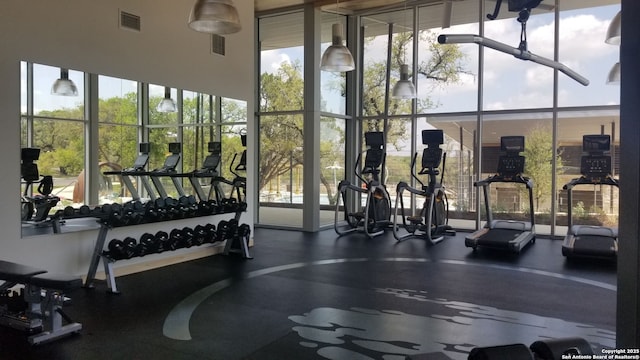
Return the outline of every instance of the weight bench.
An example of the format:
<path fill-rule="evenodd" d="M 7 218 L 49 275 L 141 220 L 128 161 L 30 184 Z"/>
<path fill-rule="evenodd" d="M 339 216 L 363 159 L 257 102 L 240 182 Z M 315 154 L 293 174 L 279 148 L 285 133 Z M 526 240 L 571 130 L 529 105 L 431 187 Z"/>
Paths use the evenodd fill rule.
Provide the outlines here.
<path fill-rule="evenodd" d="M 81 287 L 83 282 L 80 277 L 64 275 L 51 274 L 44 270 L 11 262 L 0 260 L 0 279 L 5 283 L 0 284 L 0 324 L 8 326 L 32 334 L 28 339 L 29 343 L 33 345 L 57 339 L 70 334 L 79 332 L 83 326 L 79 323 L 75 323 L 61 310 L 66 298 L 64 294 Z M 23 284 L 25 288 L 21 291 L 24 306 L 20 309 L 15 308 L 17 292 L 10 289 L 19 284 Z M 63 319 L 69 323 L 65 325 L 61 324 Z M 13 306 L 9 306 L 5 303 L 11 302 Z"/>

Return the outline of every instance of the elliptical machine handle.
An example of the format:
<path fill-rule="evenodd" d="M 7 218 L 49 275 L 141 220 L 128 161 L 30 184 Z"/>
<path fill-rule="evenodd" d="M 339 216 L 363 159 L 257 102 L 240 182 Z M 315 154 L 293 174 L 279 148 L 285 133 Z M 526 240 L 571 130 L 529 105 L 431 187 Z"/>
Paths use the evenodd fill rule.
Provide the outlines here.
<path fill-rule="evenodd" d="M 51 194 L 53 190 L 53 180 L 52 176 L 48 175 L 45 176 L 44 175 L 38 187 L 38 192 L 42 195 L 47 196 Z"/>

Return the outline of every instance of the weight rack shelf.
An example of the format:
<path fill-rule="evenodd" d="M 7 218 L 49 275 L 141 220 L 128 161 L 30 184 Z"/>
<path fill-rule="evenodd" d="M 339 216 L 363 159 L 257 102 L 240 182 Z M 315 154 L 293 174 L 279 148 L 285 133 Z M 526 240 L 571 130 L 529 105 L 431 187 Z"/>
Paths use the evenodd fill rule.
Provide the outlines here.
<path fill-rule="evenodd" d="M 239 220 L 242 212 L 246 211 L 246 202 L 234 203 L 231 208 L 226 206 L 225 211 L 193 212 L 194 216 L 183 217 L 181 218 L 188 218 L 209 216 L 213 215 L 235 213 L 234 218 L 228 221 L 224 220 L 220 221 L 216 231 L 215 241 L 203 242 L 199 245 L 209 244 L 226 241 L 223 253 L 225 255 L 232 253 L 240 253 L 244 259 L 252 259 L 248 247 L 249 234 L 250 230 L 249 225 L 244 224 L 238 225 Z M 121 223 L 103 219 L 99 221 L 100 227 L 86 278 L 83 286 L 86 288 L 94 288 L 94 282 L 100 260 L 103 262 L 106 278 L 108 288 L 110 293 L 118 293 L 113 266 L 116 261 L 127 260 L 134 257 L 143 256 L 141 252 L 130 257 L 125 257 L 121 258 L 115 255 L 109 250 L 104 249 L 109 230 L 116 227 L 129 226 L 133 225 L 150 223 L 156 221 L 147 221 L 132 223 Z M 230 224 L 234 228 L 234 232 L 230 234 L 229 229 L 221 232 L 221 225 L 225 223 Z M 233 246 L 236 238 L 239 238 L 238 245 L 235 249 Z M 166 220 L 178 220 L 182 217 L 167 218 Z M 178 249 L 177 245 L 175 248 L 162 249 L 165 251 Z M 242 234 L 238 235 L 238 229 L 244 229 Z M 228 226 L 222 226 L 224 229 Z M 111 215 L 111 219 L 115 218 Z M 144 255 L 152 253 L 149 252 Z"/>

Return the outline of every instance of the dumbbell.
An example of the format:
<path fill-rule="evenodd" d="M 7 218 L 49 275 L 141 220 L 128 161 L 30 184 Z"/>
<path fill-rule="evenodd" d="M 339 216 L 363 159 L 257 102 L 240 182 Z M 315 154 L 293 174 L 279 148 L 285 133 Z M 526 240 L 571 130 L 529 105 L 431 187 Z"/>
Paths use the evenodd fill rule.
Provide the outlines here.
<path fill-rule="evenodd" d="M 137 255 L 140 256 L 145 256 L 145 255 L 157 252 L 159 243 L 154 235 L 149 233 L 144 233 L 141 237 L 137 247 Z"/>
<path fill-rule="evenodd" d="M 114 260 L 118 260 L 125 259 L 125 254 L 123 241 L 118 239 L 112 239 L 108 244 L 108 257 L 109 257 Z"/>
<path fill-rule="evenodd" d="M 209 200 L 208 199 L 210 211 L 210 215 L 214 215 L 217 214 L 222 213 L 222 209 L 220 203 L 213 199 Z"/>
<path fill-rule="evenodd" d="M 194 230 L 189 227 L 184 227 L 182 230 L 183 239 L 183 243 L 185 247 L 189 248 L 194 245 Z"/>
<path fill-rule="evenodd" d="M 129 259 L 137 255 L 137 241 L 135 238 L 131 237 L 127 237 L 123 240 L 124 254 L 126 259 Z"/>
<path fill-rule="evenodd" d="M 78 210 L 79 215 L 86 217 L 90 216 L 91 212 L 91 208 L 87 205 L 82 205 Z"/>
<path fill-rule="evenodd" d="M 194 198 L 192 194 L 187 196 L 183 196 L 179 198 L 179 202 L 181 211 L 184 213 L 183 217 L 192 217 L 197 216 L 198 210 L 197 204 L 195 207 L 192 205 L 196 204 L 195 197 Z"/>
<path fill-rule="evenodd" d="M 205 231 L 207 235 L 206 242 L 214 243 L 220 241 L 218 238 L 217 233 L 216 226 L 210 223 L 205 225 Z"/>
<path fill-rule="evenodd" d="M 197 204 L 198 208 L 198 216 L 204 216 L 211 215 L 213 211 L 211 201 L 207 200 L 202 200 Z M 215 203 L 215 200 L 212 201 Z"/>
<path fill-rule="evenodd" d="M 76 209 L 74 207 L 70 206 L 66 206 L 63 210 L 63 215 L 65 218 L 69 218 L 74 217 L 76 213 Z"/>
<path fill-rule="evenodd" d="M 219 241 L 223 241 L 229 238 L 229 222 L 225 220 L 221 220 L 218 224 L 216 234 L 216 240 Z"/>
<path fill-rule="evenodd" d="M 156 222 L 161 220 L 160 215 L 156 210 L 155 208 L 155 204 L 152 202 L 147 202 L 145 205 L 144 213 L 143 218 L 143 222 L 147 223 Z"/>
<path fill-rule="evenodd" d="M 122 207 L 121 205 L 117 203 L 113 203 L 108 207 L 109 211 L 105 220 L 109 225 L 114 226 L 120 226 L 121 224 L 122 212 Z M 103 206 L 104 210 L 105 206 Z"/>
<path fill-rule="evenodd" d="M 169 242 L 170 250 L 176 250 L 176 249 L 184 247 L 184 237 L 182 233 L 182 230 L 175 228 L 177 229 L 172 229 L 170 233 L 169 234 Z"/>
<path fill-rule="evenodd" d="M 158 231 L 154 236 L 154 240 L 157 245 L 156 252 L 160 253 L 161 252 L 171 250 L 170 245 L 169 234 L 163 231 Z"/>
<path fill-rule="evenodd" d="M 207 242 L 207 231 L 204 226 L 200 225 L 198 225 L 194 227 L 193 231 L 193 235 L 194 245 L 199 246 L 197 245 L 201 245 L 206 242 Z"/>
<path fill-rule="evenodd" d="M 249 244 L 251 228 L 248 224 L 242 224 L 237 227 L 236 235 L 234 239 L 234 243 L 232 244 L 232 248 L 240 248 L 240 241 L 245 241 L 247 245 Z"/>

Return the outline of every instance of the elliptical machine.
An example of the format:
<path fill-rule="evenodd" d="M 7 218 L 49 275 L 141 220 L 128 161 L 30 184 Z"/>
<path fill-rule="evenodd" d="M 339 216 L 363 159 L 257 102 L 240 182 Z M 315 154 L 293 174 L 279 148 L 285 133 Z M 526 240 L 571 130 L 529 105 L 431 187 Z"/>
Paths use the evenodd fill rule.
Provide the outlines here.
<path fill-rule="evenodd" d="M 384 148 L 384 132 L 366 132 L 365 137 L 365 143 L 367 147 L 363 169 L 360 168 L 362 153 L 357 156 L 354 173 L 363 186 L 354 185 L 347 180 L 340 181 L 336 199 L 335 218 L 334 229 L 339 236 L 358 231 L 363 232 L 370 238 L 380 235 L 391 225 L 390 217 L 391 213 L 390 202 L 390 197 L 386 187 L 380 179 L 380 174 L 385 165 L 386 156 Z M 366 204 L 361 210 L 359 205 L 349 208 L 347 192 L 358 194 L 366 194 Z M 347 222 L 345 226 L 340 224 L 341 201 L 343 205 L 344 216 L 342 220 Z"/>
<path fill-rule="evenodd" d="M 448 225 L 448 203 L 443 183 L 446 155 L 440 147 L 444 142 L 443 130 L 422 130 L 422 143 L 427 146 L 423 151 L 422 160 L 422 167 L 417 175 L 425 175 L 429 178 L 427 186 L 419 179 L 415 172 L 418 153 L 414 154 L 411 164 L 411 175 L 421 187 L 416 189 L 405 182 L 399 182 L 396 189 L 397 193 L 394 210 L 393 235 L 399 241 L 414 237 L 424 238 L 432 244 L 436 244 L 443 240 L 445 236 L 455 235 L 455 231 Z M 423 207 L 418 214 L 406 215 L 403 198 L 403 194 L 405 190 L 413 194 L 424 197 Z M 402 224 L 407 233 L 401 234 L 399 230 L 399 223 L 398 218 L 402 218 Z M 437 169 L 442 162 L 442 173 Z M 440 182 L 436 181 L 440 174 Z"/>
<path fill-rule="evenodd" d="M 33 161 L 39 160 L 40 149 L 36 148 L 21 148 L 21 176 L 25 185 L 24 191 L 21 196 L 21 221 L 27 221 L 42 222 L 47 220 L 49 212 L 60 200 L 60 198 L 51 194 L 53 190 L 53 177 L 49 175 L 44 176 L 40 176 L 37 164 Z M 31 186 L 36 183 L 39 183 L 38 189 L 39 195 L 31 195 Z"/>

